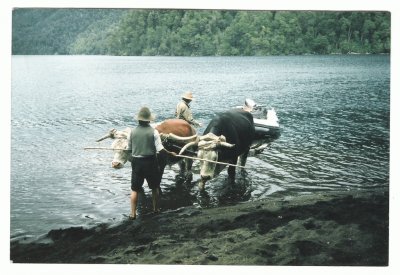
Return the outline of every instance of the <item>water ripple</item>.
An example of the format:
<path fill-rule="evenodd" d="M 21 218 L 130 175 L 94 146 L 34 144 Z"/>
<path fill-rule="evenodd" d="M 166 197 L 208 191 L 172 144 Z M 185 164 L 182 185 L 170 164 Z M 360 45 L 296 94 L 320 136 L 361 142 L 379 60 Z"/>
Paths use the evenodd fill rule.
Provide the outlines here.
<path fill-rule="evenodd" d="M 215 113 L 242 104 L 245 98 L 252 98 L 259 103 L 276 109 L 281 125 L 281 137 L 273 142 L 270 148 L 257 157 L 249 157 L 247 174 L 238 173 L 235 185 L 228 184 L 226 171 L 208 183 L 206 196 L 198 192 L 199 164 L 194 162 L 194 176 L 192 182 L 180 185 L 174 181 L 179 169 L 177 165 L 166 168 L 162 184 L 162 208 L 170 209 L 196 204 L 204 208 L 266 198 L 271 195 L 294 196 L 315 191 L 370 190 L 389 187 L 389 94 L 390 76 L 388 56 L 370 56 L 360 57 L 294 57 L 216 58 L 78 57 L 56 56 L 52 57 L 26 56 L 13 57 L 12 75 L 11 138 L 11 232 L 13 239 L 25 235 L 39 235 L 56 228 L 120 220 L 129 210 L 130 178 L 130 165 L 118 170 L 111 169 L 112 152 L 82 150 L 86 146 L 110 146 L 112 140 L 106 140 L 98 144 L 94 141 L 112 128 L 122 129 L 136 124 L 134 117 L 140 107 L 147 104 L 157 116 L 157 122 L 173 117 L 176 104 L 184 91 L 192 90 L 196 99 L 191 103 L 194 116 L 204 125 L 197 131 L 202 132 Z M 151 208 L 151 192 L 145 184 L 145 209 Z"/>

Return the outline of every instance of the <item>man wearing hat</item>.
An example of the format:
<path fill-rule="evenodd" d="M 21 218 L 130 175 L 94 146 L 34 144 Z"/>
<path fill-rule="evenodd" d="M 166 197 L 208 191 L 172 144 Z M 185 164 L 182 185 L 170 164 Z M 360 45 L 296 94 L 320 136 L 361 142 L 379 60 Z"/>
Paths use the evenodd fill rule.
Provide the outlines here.
<path fill-rule="evenodd" d="M 176 156 L 174 152 L 167 151 L 162 145 L 159 132 L 157 130 L 150 126 L 150 121 L 154 121 L 154 117 L 151 113 L 150 109 L 146 107 L 142 107 L 139 111 L 136 117 L 139 125 L 132 130 L 128 142 L 128 150 L 132 150 L 132 159 L 131 163 L 132 167 L 131 186 L 131 212 L 129 216 L 130 219 L 135 219 L 138 200 L 138 193 L 141 191 L 145 178 L 152 192 L 153 210 L 156 214 L 159 210 L 160 185 L 162 176 L 159 170 L 157 160 L 157 153 L 161 152 Z"/>
<path fill-rule="evenodd" d="M 192 113 L 190 107 L 190 103 L 193 99 L 193 97 L 192 92 L 188 91 L 190 92 L 185 92 L 182 96 L 182 101 L 181 101 L 177 104 L 176 111 L 176 118 L 182 119 L 186 121 L 190 124 L 196 126 L 196 127 L 201 126 L 201 123 L 200 123 L 193 119 Z"/>

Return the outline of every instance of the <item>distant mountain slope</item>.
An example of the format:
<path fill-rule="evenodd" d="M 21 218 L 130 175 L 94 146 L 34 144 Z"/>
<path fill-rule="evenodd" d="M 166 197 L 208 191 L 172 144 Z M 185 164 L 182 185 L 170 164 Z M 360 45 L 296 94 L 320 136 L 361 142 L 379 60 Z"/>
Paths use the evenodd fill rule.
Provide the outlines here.
<path fill-rule="evenodd" d="M 287 11 L 235 11 L 213 10 L 152 10 L 106 9 L 45 9 L 41 8 L 27 9 L 13 10 L 12 43 L 12 54 L 44 54 L 135 55 L 199 56 L 220 55 L 274 55 L 307 54 L 358 53 L 390 53 L 390 12 Z"/>
<path fill-rule="evenodd" d="M 109 26 L 113 24 L 127 11 L 114 9 L 16 9 L 13 11 L 12 42 L 12 50 L 13 54 L 35 54 L 39 55 L 54 54 L 71 54 L 76 47 L 77 40 L 94 26 L 104 26 L 104 22 L 108 22 Z M 98 35 L 104 34 L 105 28 L 96 30 Z"/>

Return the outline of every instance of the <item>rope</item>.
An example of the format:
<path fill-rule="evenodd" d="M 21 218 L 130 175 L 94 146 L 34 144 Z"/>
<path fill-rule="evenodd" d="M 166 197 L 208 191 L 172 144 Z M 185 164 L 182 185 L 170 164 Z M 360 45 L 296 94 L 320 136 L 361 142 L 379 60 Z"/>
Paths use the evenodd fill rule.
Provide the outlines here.
<path fill-rule="evenodd" d="M 176 155 L 176 157 L 186 158 L 190 159 L 203 161 L 210 162 L 214 163 L 221 164 L 243 168 L 247 168 L 243 166 L 237 165 L 221 162 L 204 159 L 182 155 Z M 84 150 L 108 150 L 112 151 L 119 150 L 124 151 L 128 151 L 130 150 L 122 149 L 117 149 L 105 147 L 85 147 Z"/>
<path fill-rule="evenodd" d="M 176 157 L 186 158 L 190 159 L 203 161 L 219 164 L 223 164 L 228 166 L 232 166 L 242 168 L 248 169 L 249 168 L 239 165 L 238 165 L 222 162 L 215 161 L 193 157 L 182 155 L 176 155 Z"/>
<path fill-rule="evenodd" d="M 105 147 L 85 147 L 84 150 L 108 150 L 113 151 L 117 150 L 122 151 L 130 151 L 132 150 L 122 149 L 117 149 Z"/>

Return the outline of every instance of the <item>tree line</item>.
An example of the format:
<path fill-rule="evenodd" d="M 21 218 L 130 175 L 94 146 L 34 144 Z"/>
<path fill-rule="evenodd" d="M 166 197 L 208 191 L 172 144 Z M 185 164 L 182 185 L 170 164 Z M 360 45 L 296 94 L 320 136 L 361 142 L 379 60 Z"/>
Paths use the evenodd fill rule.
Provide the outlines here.
<path fill-rule="evenodd" d="M 14 9 L 13 14 L 12 39 L 12 54 L 74 54 L 97 55 L 148 56 L 160 55 L 167 56 L 246 56 L 320 54 L 376 53 L 390 53 L 390 12 L 306 11 L 245 11 L 223 10 L 155 10 L 119 9 L 38 9 Z"/>

